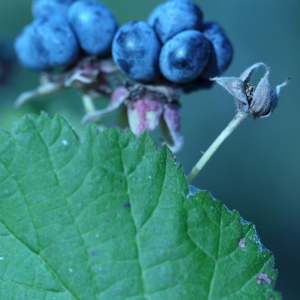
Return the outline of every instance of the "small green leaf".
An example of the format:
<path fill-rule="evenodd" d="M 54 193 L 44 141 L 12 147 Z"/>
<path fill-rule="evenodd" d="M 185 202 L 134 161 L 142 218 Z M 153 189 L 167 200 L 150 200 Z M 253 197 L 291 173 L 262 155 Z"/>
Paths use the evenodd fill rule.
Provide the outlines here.
<path fill-rule="evenodd" d="M 261 246 L 253 225 L 243 221 L 237 212 L 231 212 L 220 202 L 213 199 L 207 192 L 193 191 L 194 187 L 188 187 L 182 170 L 166 147 L 158 151 L 154 142 L 146 132 L 137 139 L 131 133 L 109 128 L 100 134 L 93 126 L 88 127 L 82 140 L 78 139 L 71 127 L 64 119 L 58 116 L 51 120 L 45 113 L 38 117 L 30 115 L 23 118 L 15 127 L 12 134 L 0 130 L 0 299 L 54 299 L 58 300 L 81 299 L 129 299 L 133 300 L 144 299 L 153 300 L 164 299 L 280 299 L 280 295 L 273 290 L 277 275 L 272 254 Z"/>

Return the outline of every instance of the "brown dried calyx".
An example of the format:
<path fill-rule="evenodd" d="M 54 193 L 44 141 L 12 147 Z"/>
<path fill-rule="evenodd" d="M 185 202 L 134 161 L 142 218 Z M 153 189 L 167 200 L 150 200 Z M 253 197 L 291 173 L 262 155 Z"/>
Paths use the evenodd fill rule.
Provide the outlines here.
<path fill-rule="evenodd" d="M 270 72 L 270 68 L 266 66 L 267 65 L 261 62 L 255 64 L 248 68 L 238 77 L 217 77 L 210 79 L 216 82 L 228 91 L 235 99 L 238 110 L 249 117 L 256 118 L 264 117 L 268 117 L 274 110 L 277 106 L 281 87 L 285 86 L 291 78 L 286 79 L 282 84 L 276 86 L 275 91 L 273 91 L 269 83 L 268 78 Z M 252 85 L 250 81 L 254 73 L 262 65 L 266 70 L 265 75 L 261 79 L 258 84 L 256 88 Z"/>

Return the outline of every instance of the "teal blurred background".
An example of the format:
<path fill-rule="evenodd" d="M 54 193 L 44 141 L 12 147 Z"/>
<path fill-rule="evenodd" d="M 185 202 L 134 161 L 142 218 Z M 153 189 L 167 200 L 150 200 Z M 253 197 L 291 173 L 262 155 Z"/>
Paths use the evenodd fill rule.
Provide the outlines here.
<path fill-rule="evenodd" d="M 274 253 L 279 274 L 276 289 L 283 293 L 283 299 L 300 299 L 300 137 L 300 103 L 297 88 L 299 84 L 300 50 L 300 0 L 269 0 L 201 1 L 196 1 L 204 11 L 205 19 L 218 21 L 225 29 L 234 46 L 235 52 L 234 60 L 225 74 L 229 76 L 239 76 L 244 69 L 256 62 L 262 61 L 271 67 L 270 83 L 274 87 L 289 77 L 293 78 L 288 86 L 282 89 L 279 107 L 271 117 L 257 120 L 247 119 L 226 141 L 212 158 L 197 178 L 193 181 L 193 185 L 211 192 L 214 197 L 222 201 L 230 209 L 237 209 L 243 218 L 254 223 L 263 244 Z M 185 172 L 189 172 L 194 164 L 236 113 L 233 98 L 219 86 L 215 86 L 210 91 L 203 91 L 182 97 L 182 132 L 185 138 L 185 148 L 177 155 L 177 160 L 181 163 Z M 38 75 L 17 67 L 15 73 L 8 84 L 0 86 L 1 101 L 0 106 L 0 127 L 11 131 L 13 122 L 26 113 L 46 111 L 53 115 L 57 112 L 67 118 L 78 131 L 82 130 L 79 124 L 83 111 L 78 91 L 73 90 L 65 91 L 58 95 L 24 105 L 18 111 L 12 108 L 13 102 L 21 92 L 35 87 L 38 83 Z M 31 22 L 30 0 L 8 1 L 0 0 L 0 41 L 12 42 L 15 36 L 27 23 Z M 111 8 L 117 17 L 120 25 L 131 20 L 145 20 L 152 9 L 163 1 L 131 0 L 123 1 L 108 0 L 102 1 Z M 107 103 L 101 99 L 97 101 L 98 107 L 104 107 Z M 114 117 L 108 119 L 108 125 L 113 125 Z M 262 76 L 263 72 L 258 72 L 256 82 Z"/>

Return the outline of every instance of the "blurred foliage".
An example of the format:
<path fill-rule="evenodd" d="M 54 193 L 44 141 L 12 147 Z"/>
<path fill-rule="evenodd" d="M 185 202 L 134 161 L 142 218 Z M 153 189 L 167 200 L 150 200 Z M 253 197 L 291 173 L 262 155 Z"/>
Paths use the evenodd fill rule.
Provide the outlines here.
<path fill-rule="evenodd" d="M 300 25 L 300 4 L 299 0 L 250 1 L 196 1 L 203 9 L 206 20 L 216 20 L 224 27 L 235 48 L 235 58 L 225 75 L 238 76 L 246 67 L 263 60 L 272 69 L 270 81 L 273 86 L 290 76 L 292 80 L 282 93 L 279 107 L 270 118 L 255 121 L 247 119 L 230 138 L 225 142 L 193 183 L 197 187 L 208 190 L 231 209 L 237 209 L 244 218 L 256 224 L 261 239 L 266 247 L 274 252 L 276 260 L 276 266 L 279 270 L 279 277 L 276 289 L 283 293 L 284 298 L 295 299 L 300 293 L 299 279 L 300 261 L 299 257 L 300 247 L 299 217 L 300 205 L 300 171 L 299 164 L 300 140 L 299 136 L 300 124 L 298 113 L 300 106 L 296 92 L 298 74 L 300 43 L 298 36 Z M 182 98 L 182 131 L 185 137 L 185 147 L 177 156 L 177 160 L 182 164 L 185 171 L 189 172 L 193 165 L 235 114 L 235 108 L 232 98 L 219 87 L 215 86 L 212 90 L 196 93 Z M 21 92 L 35 87 L 38 82 L 38 75 L 16 67 L 10 81 L 0 87 L 1 98 L 0 109 L 0 127 L 10 131 L 13 122 L 26 113 L 44 110 L 52 115 L 59 113 L 69 120 L 78 132 L 80 130 L 80 121 L 83 110 L 78 92 L 73 90 L 65 91 L 58 95 L 26 104 L 17 111 L 12 108 L 13 102 Z M 31 21 L 30 0 L 14 2 L 0 0 L 0 41 L 12 42 L 22 27 Z M 114 0 L 102 1 L 114 11 L 121 25 L 130 20 L 145 20 L 152 9 L 162 1 L 129 0 L 120 5 L 120 1 Z M 106 100 L 96 100 L 99 107 L 106 106 Z M 114 120 L 112 116 L 107 123 L 112 126 Z M 262 74 L 258 73 L 257 81 Z"/>

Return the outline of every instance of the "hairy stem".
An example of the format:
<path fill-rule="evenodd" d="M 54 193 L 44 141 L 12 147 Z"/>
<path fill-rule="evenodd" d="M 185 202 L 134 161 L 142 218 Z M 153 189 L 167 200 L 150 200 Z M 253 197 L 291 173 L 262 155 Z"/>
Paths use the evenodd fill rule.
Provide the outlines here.
<path fill-rule="evenodd" d="M 234 118 L 233 119 L 221 133 L 217 138 L 211 145 L 199 160 L 190 173 L 187 177 L 187 181 L 189 184 L 200 171 L 208 161 L 222 143 L 234 130 L 247 116 L 248 115 L 238 112 Z"/>

